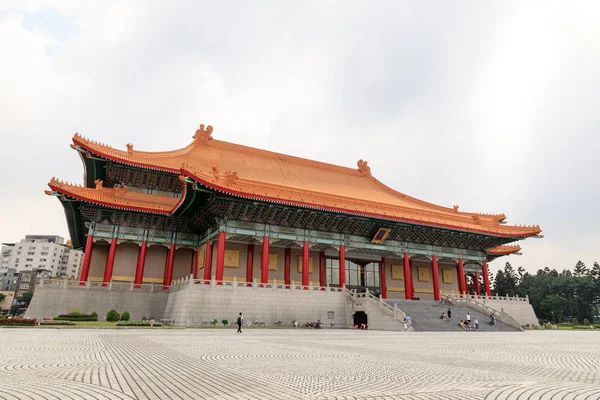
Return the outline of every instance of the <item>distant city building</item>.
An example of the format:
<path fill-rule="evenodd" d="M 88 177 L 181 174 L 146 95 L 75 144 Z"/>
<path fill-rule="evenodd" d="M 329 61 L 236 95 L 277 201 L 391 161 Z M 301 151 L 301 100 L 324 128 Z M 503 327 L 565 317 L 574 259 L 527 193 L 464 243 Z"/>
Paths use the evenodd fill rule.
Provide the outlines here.
<path fill-rule="evenodd" d="M 0 291 L 4 292 L 7 291 L 14 292 L 16 290 L 17 282 L 19 275 L 15 268 L 8 268 L 6 271 L 0 272 Z"/>
<path fill-rule="evenodd" d="M 79 276 L 79 272 L 83 259 L 83 251 L 72 249 L 69 240 L 66 244 L 63 237 L 55 235 L 26 235 L 26 237 L 19 242 L 15 243 L 3 243 L 0 255 L 0 275 L 6 272 L 11 268 L 15 269 L 17 273 L 24 271 L 44 271 L 44 275 L 75 278 Z"/>
<path fill-rule="evenodd" d="M 4 294 L 4 298 L 0 303 L 0 314 L 8 313 L 10 311 L 14 298 L 14 291 L 0 291 L 0 294 Z"/>
<path fill-rule="evenodd" d="M 16 285 L 15 298 L 19 298 L 23 296 L 23 294 L 28 293 L 28 292 L 33 293 L 35 289 L 36 279 L 39 273 L 32 271 L 21 271 L 19 274 Z"/>

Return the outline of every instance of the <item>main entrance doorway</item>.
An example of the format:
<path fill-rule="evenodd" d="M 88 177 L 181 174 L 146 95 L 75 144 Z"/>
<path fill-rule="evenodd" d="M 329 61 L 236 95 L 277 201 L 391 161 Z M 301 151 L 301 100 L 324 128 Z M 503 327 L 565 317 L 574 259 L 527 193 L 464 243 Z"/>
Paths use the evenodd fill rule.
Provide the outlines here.
<path fill-rule="evenodd" d="M 381 293 L 379 267 L 381 266 L 379 262 L 360 260 L 346 259 L 346 288 L 360 292 L 365 292 L 367 289 L 377 297 Z M 326 258 L 326 279 L 328 284 L 333 287 L 339 286 L 339 260 L 335 258 Z"/>

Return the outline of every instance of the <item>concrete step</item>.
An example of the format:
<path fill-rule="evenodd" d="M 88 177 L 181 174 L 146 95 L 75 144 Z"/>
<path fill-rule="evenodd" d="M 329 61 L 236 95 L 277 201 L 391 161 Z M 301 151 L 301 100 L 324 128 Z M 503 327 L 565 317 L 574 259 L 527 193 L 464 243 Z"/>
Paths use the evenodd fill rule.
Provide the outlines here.
<path fill-rule="evenodd" d="M 458 325 L 460 320 L 465 320 L 468 312 L 471 316 L 471 324 L 477 318 L 479 322 L 480 331 L 509 331 L 513 332 L 517 330 L 496 320 L 496 326 L 489 326 L 489 317 L 467 306 L 453 306 L 443 305 L 438 302 L 429 301 L 397 300 L 385 300 L 388 304 L 392 305 L 396 304 L 398 308 L 411 317 L 414 331 L 459 331 L 464 330 Z M 439 318 L 443 313 L 449 309 L 452 311 L 450 320 L 445 321 Z"/>

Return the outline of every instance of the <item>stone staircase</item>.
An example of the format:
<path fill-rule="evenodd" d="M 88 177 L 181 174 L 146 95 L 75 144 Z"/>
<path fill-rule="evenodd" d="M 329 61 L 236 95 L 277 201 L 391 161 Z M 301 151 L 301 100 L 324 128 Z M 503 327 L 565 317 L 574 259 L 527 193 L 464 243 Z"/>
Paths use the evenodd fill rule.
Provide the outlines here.
<path fill-rule="evenodd" d="M 497 320 L 495 326 L 490 326 L 488 316 L 465 305 L 459 305 L 449 306 L 440 302 L 426 301 L 398 300 L 388 299 L 383 301 L 393 307 L 395 306 L 412 319 L 412 326 L 415 331 L 464 331 L 458 324 L 461 319 L 465 321 L 467 313 L 470 313 L 472 324 L 476 316 L 479 321 L 480 331 L 488 332 L 509 331 L 514 332 L 518 330 Z M 443 312 L 450 308 L 452 312 L 452 317 L 449 321 L 445 321 L 439 318 Z"/>

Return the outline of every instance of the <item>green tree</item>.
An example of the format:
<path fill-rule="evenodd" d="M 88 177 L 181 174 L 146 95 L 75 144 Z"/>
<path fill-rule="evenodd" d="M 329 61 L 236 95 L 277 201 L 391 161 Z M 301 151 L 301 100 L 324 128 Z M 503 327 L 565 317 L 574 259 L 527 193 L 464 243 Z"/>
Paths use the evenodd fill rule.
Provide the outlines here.
<path fill-rule="evenodd" d="M 28 305 L 31 300 L 33 296 L 33 293 L 29 292 L 25 292 L 27 293 L 23 293 L 23 295 L 16 299 L 18 300 L 18 301 L 27 303 Z"/>
<path fill-rule="evenodd" d="M 2 302 L 5 298 L 6 297 L 5 294 L 1 293 L 0 294 L 0 302 Z"/>
<path fill-rule="evenodd" d="M 576 263 L 573 273 L 574 277 L 580 277 L 587 276 L 589 272 L 587 268 L 584 263 L 580 260 Z"/>

